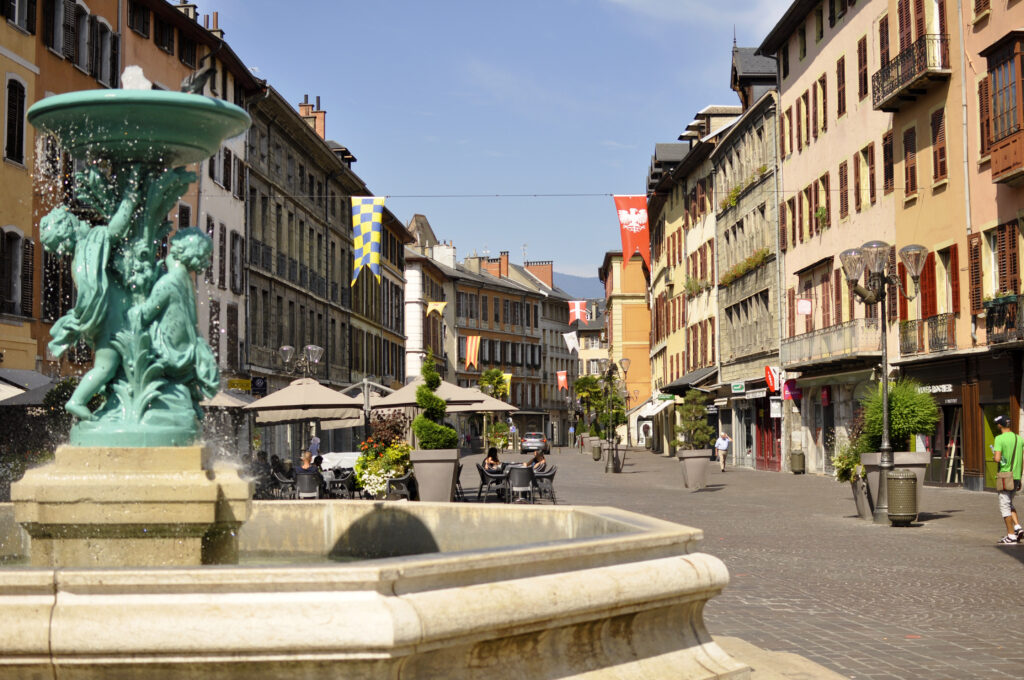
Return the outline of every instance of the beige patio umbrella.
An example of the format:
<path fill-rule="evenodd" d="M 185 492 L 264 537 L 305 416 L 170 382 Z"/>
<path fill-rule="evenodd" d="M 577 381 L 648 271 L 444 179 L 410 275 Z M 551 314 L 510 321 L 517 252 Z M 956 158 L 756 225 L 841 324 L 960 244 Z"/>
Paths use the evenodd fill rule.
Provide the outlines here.
<path fill-rule="evenodd" d="M 233 394 L 224 391 L 220 391 L 212 398 L 201 401 L 200 406 L 207 408 L 223 408 L 227 409 L 238 408 L 243 408 L 254 401 L 251 396 L 243 394 Z"/>
<path fill-rule="evenodd" d="M 257 411 L 256 422 L 264 424 L 278 424 L 316 420 L 333 420 L 353 418 L 361 418 L 361 400 L 347 396 L 320 384 L 317 380 L 310 378 L 302 378 L 294 381 L 288 386 L 245 406 L 244 410 Z"/>
<path fill-rule="evenodd" d="M 519 410 L 518 408 L 501 400 L 485 394 L 476 388 L 468 390 L 478 394 L 481 399 L 479 403 L 457 404 L 451 406 L 447 409 L 447 413 L 498 412 L 496 411 L 508 412 L 514 412 Z"/>
<path fill-rule="evenodd" d="M 446 402 L 449 406 L 449 412 L 453 405 L 461 405 L 476 404 L 481 402 L 487 397 L 481 391 L 464 388 L 442 380 L 435 394 Z M 380 399 L 373 408 L 378 409 L 390 409 L 416 406 L 416 389 L 424 383 L 423 379 L 418 377 L 410 383 L 389 395 Z"/>

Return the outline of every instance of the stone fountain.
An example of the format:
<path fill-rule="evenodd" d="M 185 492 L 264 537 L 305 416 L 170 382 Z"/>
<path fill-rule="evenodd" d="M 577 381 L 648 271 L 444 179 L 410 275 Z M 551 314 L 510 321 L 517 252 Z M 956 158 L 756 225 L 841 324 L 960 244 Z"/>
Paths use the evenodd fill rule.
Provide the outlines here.
<path fill-rule="evenodd" d="M 703 627 L 703 607 L 729 580 L 722 561 L 697 551 L 701 531 L 611 508 L 354 501 L 250 501 L 250 486 L 232 469 L 218 468 L 202 443 L 198 400 L 216 390 L 219 376 L 208 345 L 197 335 L 193 275 L 207 266 L 211 243 L 196 229 L 181 229 L 159 253 L 171 226 L 165 219 L 194 177 L 181 166 L 213 155 L 223 140 L 246 130 L 250 117 L 229 103 L 191 94 L 135 90 L 103 90 L 54 96 L 31 107 L 28 121 L 90 164 L 77 180 L 75 211 L 59 206 L 41 221 L 42 241 L 50 252 L 71 254 L 79 301 L 54 327 L 51 348 L 58 355 L 74 343 L 85 342 L 97 358 L 66 407 L 80 419 L 50 465 L 32 470 L 12 488 L 12 502 L 0 509 L 0 596 L 0 677 L 80 678 L 488 678 L 743 678 L 750 670 L 724 653 Z M 106 399 L 95 411 L 88 406 L 95 393 Z"/>

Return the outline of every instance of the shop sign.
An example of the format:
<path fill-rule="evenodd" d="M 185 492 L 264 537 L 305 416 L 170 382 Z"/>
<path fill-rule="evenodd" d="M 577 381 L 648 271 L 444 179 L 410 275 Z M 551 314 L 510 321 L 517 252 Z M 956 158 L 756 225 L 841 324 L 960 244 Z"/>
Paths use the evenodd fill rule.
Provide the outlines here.
<path fill-rule="evenodd" d="M 821 403 L 823 407 L 828 407 L 831 403 L 831 390 L 830 386 L 823 386 L 821 389 Z"/>
<path fill-rule="evenodd" d="M 227 386 L 229 390 L 236 390 L 245 392 L 249 392 L 251 388 L 251 379 L 229 379 L 227 382 Z"/>
<path fill-rule="evenodd" d="M 783 400 L 798 400 L 802 399 L 802 388 L 798 387 L 794 378 L 783 382 Z"/>
<path fill-rule="evenodd" d="M 255 377 L 251 379 L 251 386 L 250 391 L 253 396 L 267 396 L 267 382 L 265 377 Z"/>
<path fill-rule="evenodd" d="M 734 394 L 743 394 L 746 390 L 745 386 L 745 382 L 733 382 L 731 385 L 731 392 Z"/>
<path fill-rule="evenodd" d="M 659 394 L 656 398 L 661 401 L 672 401 L 675 399 L 675 395 L 669 394 Z"/>
<path fill-rule="evenodd" d="M 799 315 L 808 316 L 813 313 L 812 301 L 808 298 L 800 298 L 796 300 L 796 313 Z"/>
<path fill-rule="evenodd" d="M 782 397 L 771 397 L 769 402 L 770 406 L 770 417 L 778 419 L 778 418 L 782 418 Z"/>
<path fill-rule="evenodd" d="M 765 378 L 768 390 L 771 392 L 776 392 L 779 388 L 779 384 L 781 369 L 777 367 L 765 366 Z"/>
<path fill-rule="evenodd" d="M 756 389 L 748 391 L 744 396 L 744 398 L 749 400 L 758 399 L 764 398 L 768 396 L 767 390 L 762 388 L 763 389 Z"/>
<path fill-rule="evenodd" d="M 952 384 L 940 384 L 938 385 L 921 385 L 916 389 L 920 393 L 941 394 L 954 392 Z"/>
<path fill-rule="evenodd" d="M 717 414 L 719 410 L 717 406 L 713 405 L 710 405 L 706 406 L 706 412 L 709 414 Z"/>

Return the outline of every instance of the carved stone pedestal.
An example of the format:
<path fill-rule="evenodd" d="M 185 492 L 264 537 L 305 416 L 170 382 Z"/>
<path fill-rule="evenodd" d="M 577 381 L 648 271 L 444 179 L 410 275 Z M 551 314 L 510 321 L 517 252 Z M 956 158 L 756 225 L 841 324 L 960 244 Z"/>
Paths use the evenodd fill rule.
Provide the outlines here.
<path fill-rule="evenodd" d="M 250 514 L 251 483 L 243 480 L 235 467 L 215 461 L 211 451 L 201 446 L 139 448 L 114 448 L 65 446 L 58 448 L 54 463 L 29 471 L 11 490 L 15 516 L 31 537 L 31 565 L 41 567 L 196 566 L 203 564 L 237 564 L 237 530 Z"/>

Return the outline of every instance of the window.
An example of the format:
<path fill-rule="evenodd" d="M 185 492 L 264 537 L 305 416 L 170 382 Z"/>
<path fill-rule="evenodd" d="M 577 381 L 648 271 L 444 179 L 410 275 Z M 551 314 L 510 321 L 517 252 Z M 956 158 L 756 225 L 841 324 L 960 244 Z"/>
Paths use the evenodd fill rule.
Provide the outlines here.
<path fill-rule="evenodd" d="M 843 161 L 839 166 L 839 212 L 840 218 L 844 218 L 848 216 L 849 212 L 848 187 L 848 168 L 847 161 Z"/>
<path fill-rule="evenodd" d="M 208 301 L 209 309 L 209 336 L 208 338 L 210 346 L 213 351 L 214 356 L 219 364 L 221 355 L 220 330 L 220 300 L 213 299 Z"/>
<path fill-rule="evenodd" d="M 802 96 L 796 99 L 796 143 L 798 151 L 802 151 L 804 144 L 804 131 L 803 122 L 804 118 L 802 114 L 803 100 Z"/>
<path fill-rule="evenodd" d="M 159 16 L 154 16 L 154 43 L 161 49 L 170 54 L 174 54 L 174 31 L 173 26 L 165 22 Z"/>
<path fill-rule="evenodd" d="M 938 181 L 947 178 L 947 159 L 946 138 L 944 122 L 944 109 L 940 109 L 932 113 L 931 118 L 932 152 L 933 150 L 933 180 Z"/>
<path fill-rule="evenodd" d="M 858 54 L 858 97 L 861 101 L 868 95 L 868 73 L 867 46 L 866 37 L 862 37 L 858 42 L 857 50 Z"/>
<path fill-rule="evenodd" d="M 824 32 L 824 25 L 823 8 L 820 4 L 815 10 L 815 36 L 816 42 L 820 42 L 823 38 Z"/>
<path fill-rule="evenodd" d="M 903 140 L 904 154 L 905 184 L 905 196 L 911 196 L 917 193 L 916 146 L 916 128 L 910 128 L 904 132 Z"/>
<path fill-rule="evenodd" d="M 878 29 L 879 35 L 879 64 L 883 67 L 889 63 L 889 36 L 888 15 L 883 15 L 879 21 Z"/>
<path fill-rule="evenodd" d="M 65 27 L 65 16 L 66 6 L 63 0 L 45 0 L 43 6 L 43 39 L 44 45 L 59 54 L 63 54 L 65 43 L 64 31 Z"/>
<path fill-rule="evenodd" d="M 233 231 L 231 234 L 231 275 L 230 279 L 231 283 L 231 290 L 234 294 L 239 295 L 243 293 L 244 271 L 244 237 L 240 234 Z"/>
<path fill-rule="evenodd" d="M 128 9 L 128 27 L 143 36 L 148 38 L 150 34 L 150 9 L 135 1 L 130 1 Z"/>
<path fill-rule="evenodd" d="M 91 55 L 91 25 L 89 13 L 82 5 L 75 5 L 75 43 L 74 61 L 77 66 L 84 70 L 89 70 Z"/>
<path fill-rule="evenodd" d="M 9 75 L 6 90 L 6 98 L 5 139 L 4 154 L 5 158 L 19 164 L 24 164 L 25 156 L 25 121 L 26 89 L 25 84 Z"/>
<path fill-rule="evenodd" d="M 893 134 L 891 130 L 883 135 L 882 145 L 883 163 L 883 192 L 886 196 L 894 191 L 894 166 L 893 143 Z"/>
<path fill-rule="evenodd" d="M 982 158 L 990 154 L 992 131 L 991 104 L 989 80 L 987 77 L 978 82 L 979 116 L 979 153 Z"/>
<path fill-rule="evenodd" d="M 845 57 L 841 57 L 837 62 L 837 74 L 836 78 L 837 98 L 837 118 L 845 114 L 846 110 L 845 83 Z"/>
<path fill-rule="evenodd" d="M 4 11 L 9 21 L 13 23 L 23 30 L 31 34 L 35 34 L 36 20 L 36 0 L 4 0 Z"/>
<path fill-rule="evenodd" d="M 783 44 L 779 54 L 781 62 L 781 70 L 783 79 L 787 78 L 789 74 L 789 43 L 788 41 Z"/>
<path fill-rule="evenodd" d="M 979 16 L 983 13 L 989 11 L 990 7 L 990 0 L 974 0 L 974 10 L 975 16 Z"/>
<path fill-rule="evenodd" d="M 215 221 L 213 217 L 208 214 L 206 217 L 206 234 L 211 240 L 211 247 L 213 244 L 214 233 L 215 227 Z M 205 270 L 204 279 L 206 283 L 211 284 L 213 283 L 213 260 L 211 257 L 211 265 Z"/>
<path fill-rule="evenodd" d="M 990 67 L 990 74 L 992 94 L 991 120 L 992 124 L 992 142 L 998 142 L 1020 129 L 1017 107 L 1017 60 L 1011 51 L 994 68 Z"/>
<path fill-rule="evenodd" d="M 912 41 L 912 27 L 910 13 L 910 0 L 898 0 L 897 4 L 898 24 L 900 52 L 903 52 L 910 48 Z"/>
<path fill-rule="evenodd" d="M 803 104 L 804 124 L 804 145 L 809 146 L 811 142 L 811 119 L 810 94 L 806 89 L 802 97 Z"/>
<path fill-rule="evenodd" d="M 807 51 L 806 28 L 803 24 L 797 30 L 799 58 L 801 60 L 805 58 Z"/>
<path fill-rule="evenodd" d="M 197 47 L 195 42 L 179 32 L 179 58 L 182 63 L 189 67 L 194 69 L 196 66 Z"/>
<path fill-rule="evenodd" d="M 819 108 L 820 114 L 820 124 L 821 132 L 824 133 L 828 130 L 827 117 L 828 104 L 827 99 L 827 78 L 825 74 L 822 74 L 818 81 L 818 88 L 820 99 L 820 104 Z"/>
<path fill-rule="evenodd" d="M 1019 246 L 1019 231 L 1016 219 L 996 227 L 986 233 L 990 239 L 994 261 L 994 273 L 996 277 L 994 283 L 994 293 L 1002 292 L 1017 293 L 1019 289 L 1019 262 L 1018 258 Z"/>
<path fill-rule="evenodd" d="M 13 227 L 0 228 L 0 313 L 17 314 L 28 317 L 33 316 L 33 306 L 34 241 L 23 238 L 21 231 Z"/>

